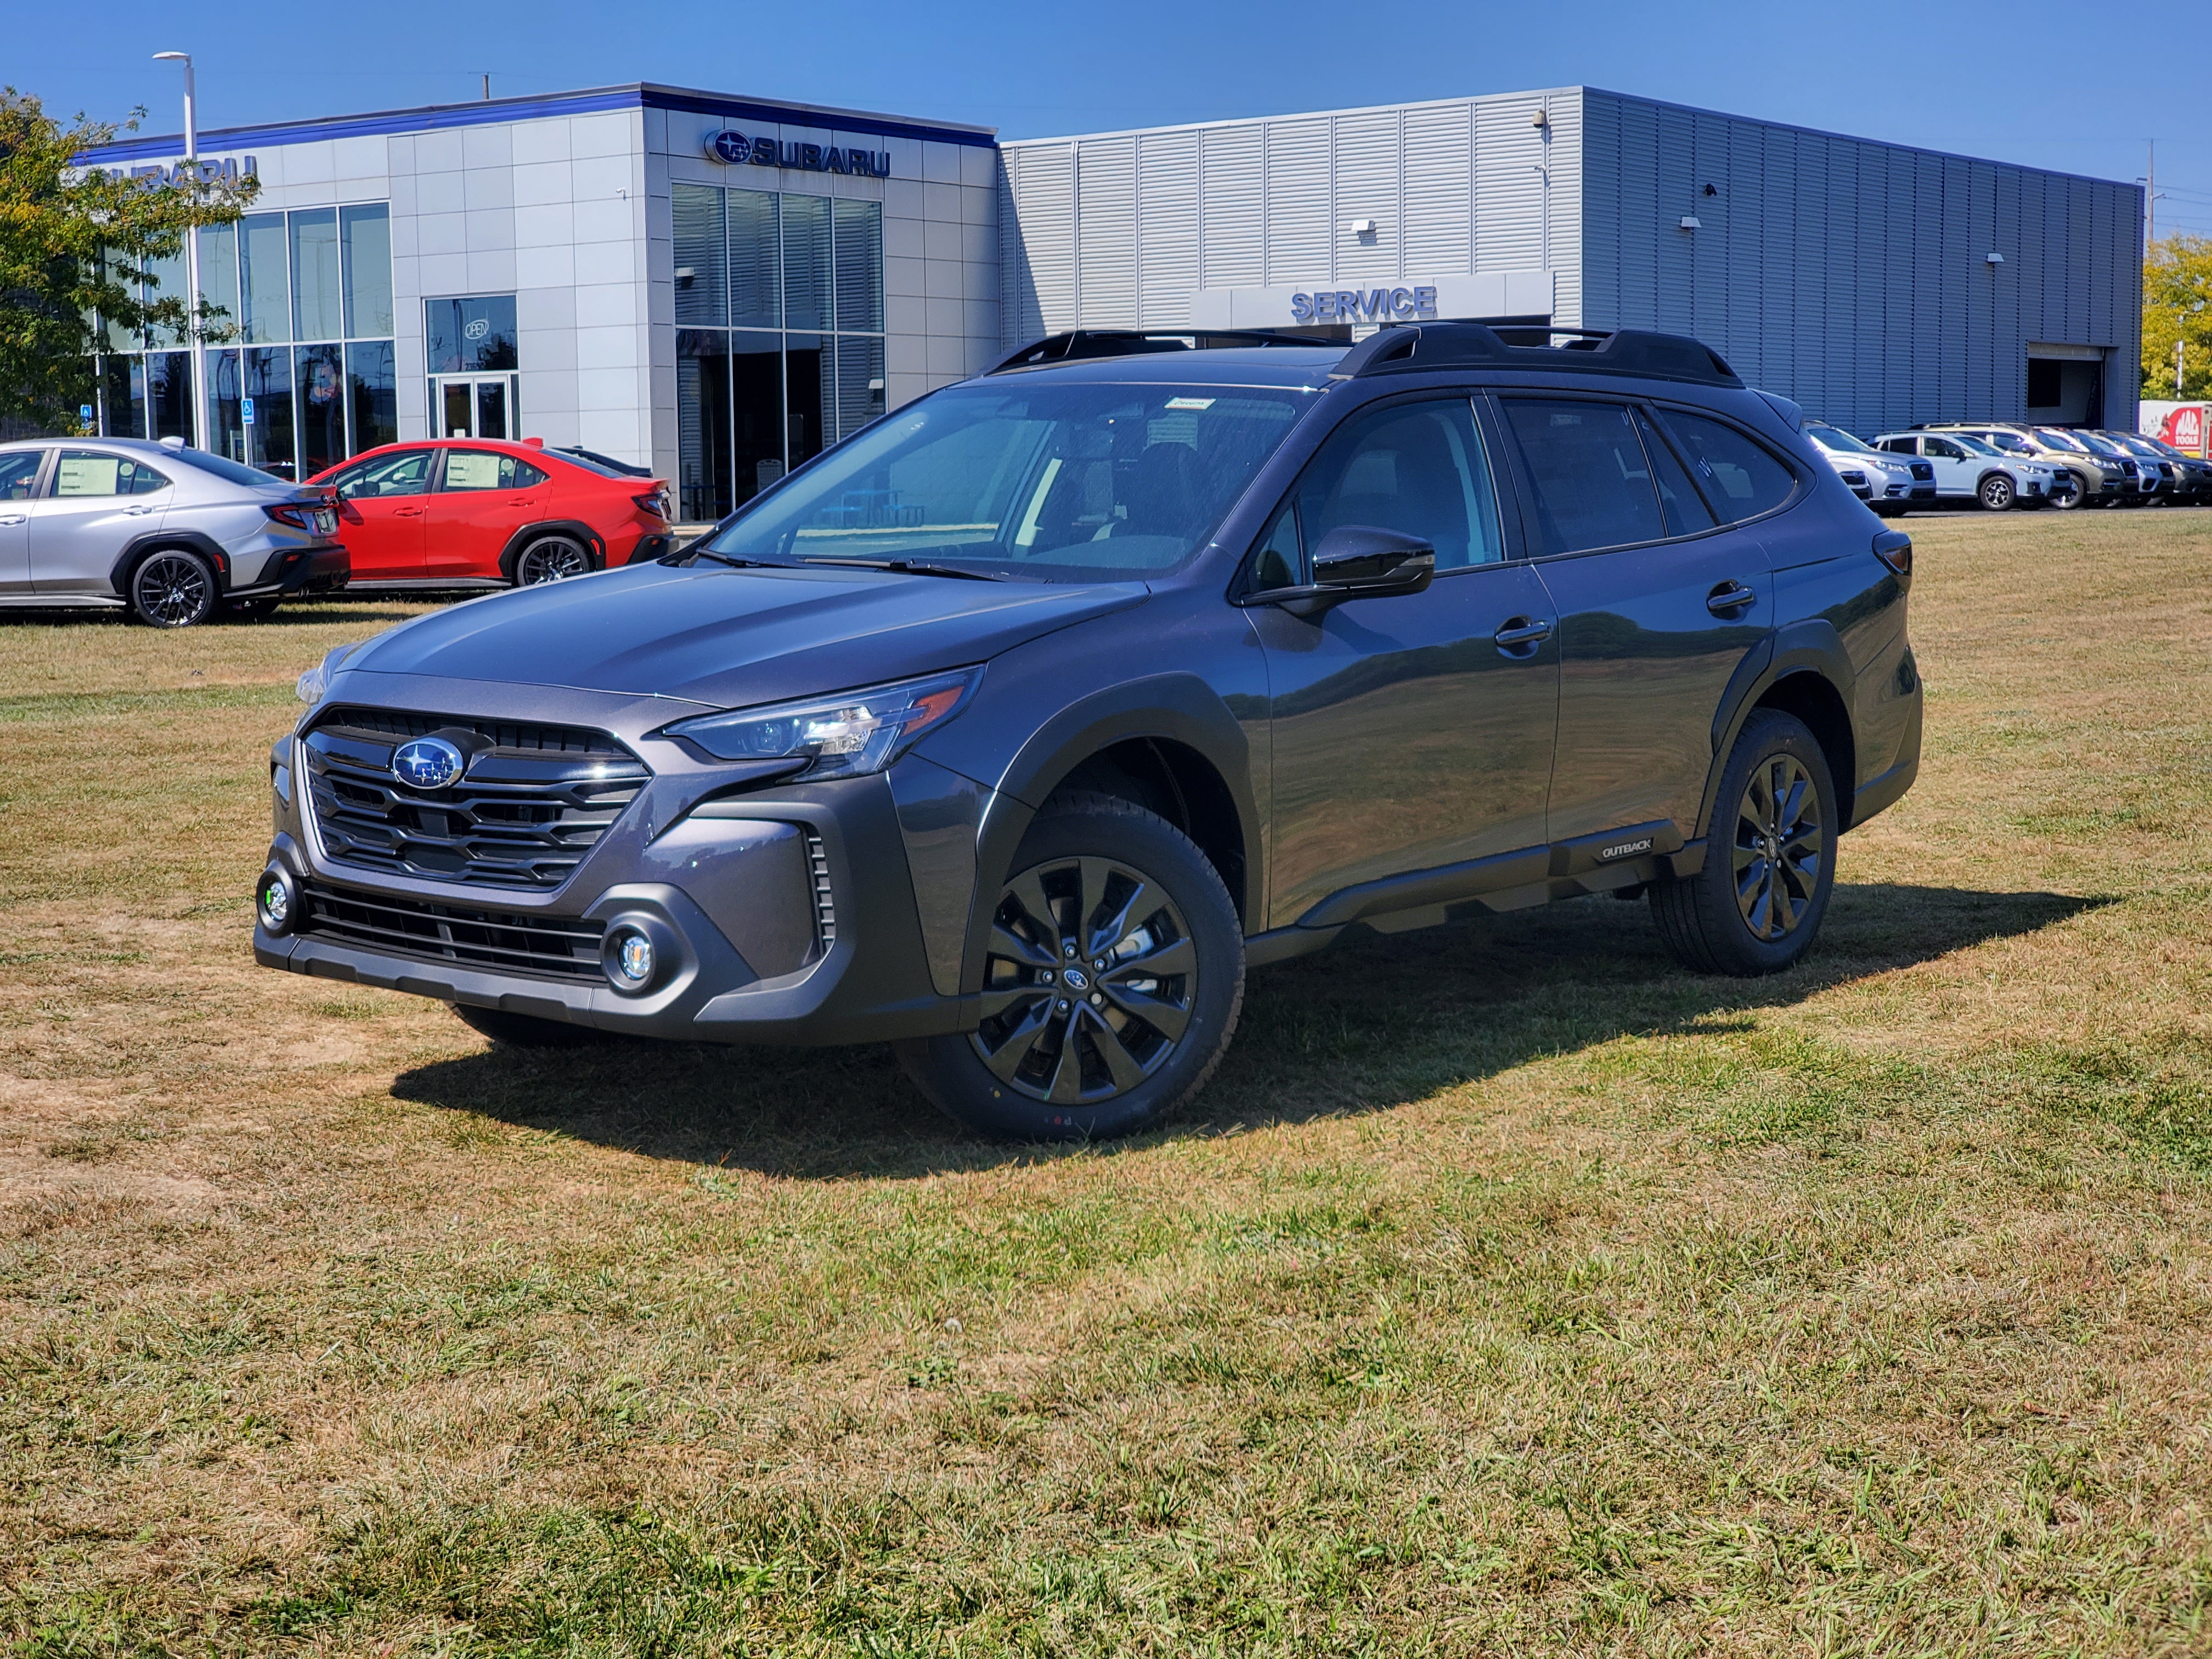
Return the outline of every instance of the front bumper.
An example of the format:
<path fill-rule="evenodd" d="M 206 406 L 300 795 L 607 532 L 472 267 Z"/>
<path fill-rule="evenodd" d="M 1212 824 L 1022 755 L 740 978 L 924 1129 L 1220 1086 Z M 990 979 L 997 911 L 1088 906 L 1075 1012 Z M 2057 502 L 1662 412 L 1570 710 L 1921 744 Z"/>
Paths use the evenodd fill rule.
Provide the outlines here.
<path fill-rule="evenodd" d="M 388 874 L 330 857 L 306 804 L 305 745 L 288 737 L 271 752 L 272 773 L 281 774 L 270 863 L 288 873 L 301 896 L 290 931 L 273 934 L 257 915 L 254 955 L 264 966 L 632 1035 L 697 1042 L 826 1044 L 884 1041 L 974 1029 L 979 999 L 959 994 L 972 920 L 976 833 L 992 792 L 911 756 L 882 776 L 726 793 L 733 767 L 702 765 L 669 740 L 643 741 L 621 720 L 599 720 L 654 768 L 654 776 L 559 888 L 549 893 Z M 558 969 L 512 965 L 529 929 L 580 936 L 627 922 L 659 930 L 664 969 L 644 995 L 620 993 L 586 951 Z M 640 713 L 657 726 L 672 717 L 666 702 Z M 415 705 L 461 714 L 446 695 Z"/>

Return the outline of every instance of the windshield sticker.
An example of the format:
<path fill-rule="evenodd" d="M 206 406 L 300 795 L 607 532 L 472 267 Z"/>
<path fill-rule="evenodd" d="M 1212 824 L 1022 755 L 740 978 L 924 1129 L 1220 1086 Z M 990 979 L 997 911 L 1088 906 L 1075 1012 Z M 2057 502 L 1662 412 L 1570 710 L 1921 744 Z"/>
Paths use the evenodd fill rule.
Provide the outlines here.
<path fill-rule="evenodd" d="M 1170 398 L 1164 406 L 1169 410 L 1202 410 L 1211 408 L 1216 400 L 1212 398 L 1201 398 L 1182 396 Z"/>

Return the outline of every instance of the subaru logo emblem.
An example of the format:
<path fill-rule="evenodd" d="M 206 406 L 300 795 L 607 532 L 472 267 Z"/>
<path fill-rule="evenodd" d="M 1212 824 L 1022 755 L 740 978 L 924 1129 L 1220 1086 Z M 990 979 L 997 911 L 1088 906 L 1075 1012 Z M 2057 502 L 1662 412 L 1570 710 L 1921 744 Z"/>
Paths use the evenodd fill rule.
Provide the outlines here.
<path fill-rule="evenodd" d="M 459 777 L 465 767 L 465 758 L 456 744 L 439 737 L 425 737 L 411 740 L 397 748 L 390 770 L 402 782 L 413 788 L 427 790 L 444 787 Z"/>

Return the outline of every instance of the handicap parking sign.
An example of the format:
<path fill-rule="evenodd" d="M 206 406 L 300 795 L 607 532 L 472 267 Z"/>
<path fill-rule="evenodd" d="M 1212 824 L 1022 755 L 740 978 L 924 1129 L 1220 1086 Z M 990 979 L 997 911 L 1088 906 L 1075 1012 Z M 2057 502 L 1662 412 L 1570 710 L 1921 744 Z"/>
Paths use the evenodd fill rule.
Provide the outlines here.
<path fill-rule="evenodd" d="M 251 427 L 256 424 L 254 399 L 250 397 L 241 398 L 241 412 L 242 424 Z"/>

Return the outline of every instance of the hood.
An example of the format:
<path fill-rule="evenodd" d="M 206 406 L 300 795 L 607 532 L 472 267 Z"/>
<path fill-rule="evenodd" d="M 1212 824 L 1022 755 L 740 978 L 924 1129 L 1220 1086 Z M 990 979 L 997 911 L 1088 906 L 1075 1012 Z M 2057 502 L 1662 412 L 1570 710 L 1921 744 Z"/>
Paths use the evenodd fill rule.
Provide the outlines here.
<path fill-rule="evenodd" d="M 738 569 L 703 561 L 687 568 L 650 563 L 501 593 L 422 617 L 374 639 L 343 662 L 342 672 L 396 673 L 679 698 L 718 708 L 738 708 L 875 683 L 979 662 L 1044 634 L 1144 601 L 1149 590 L 1140 583 L 1081 586 L 950 579 L 856 569 Z"/>

